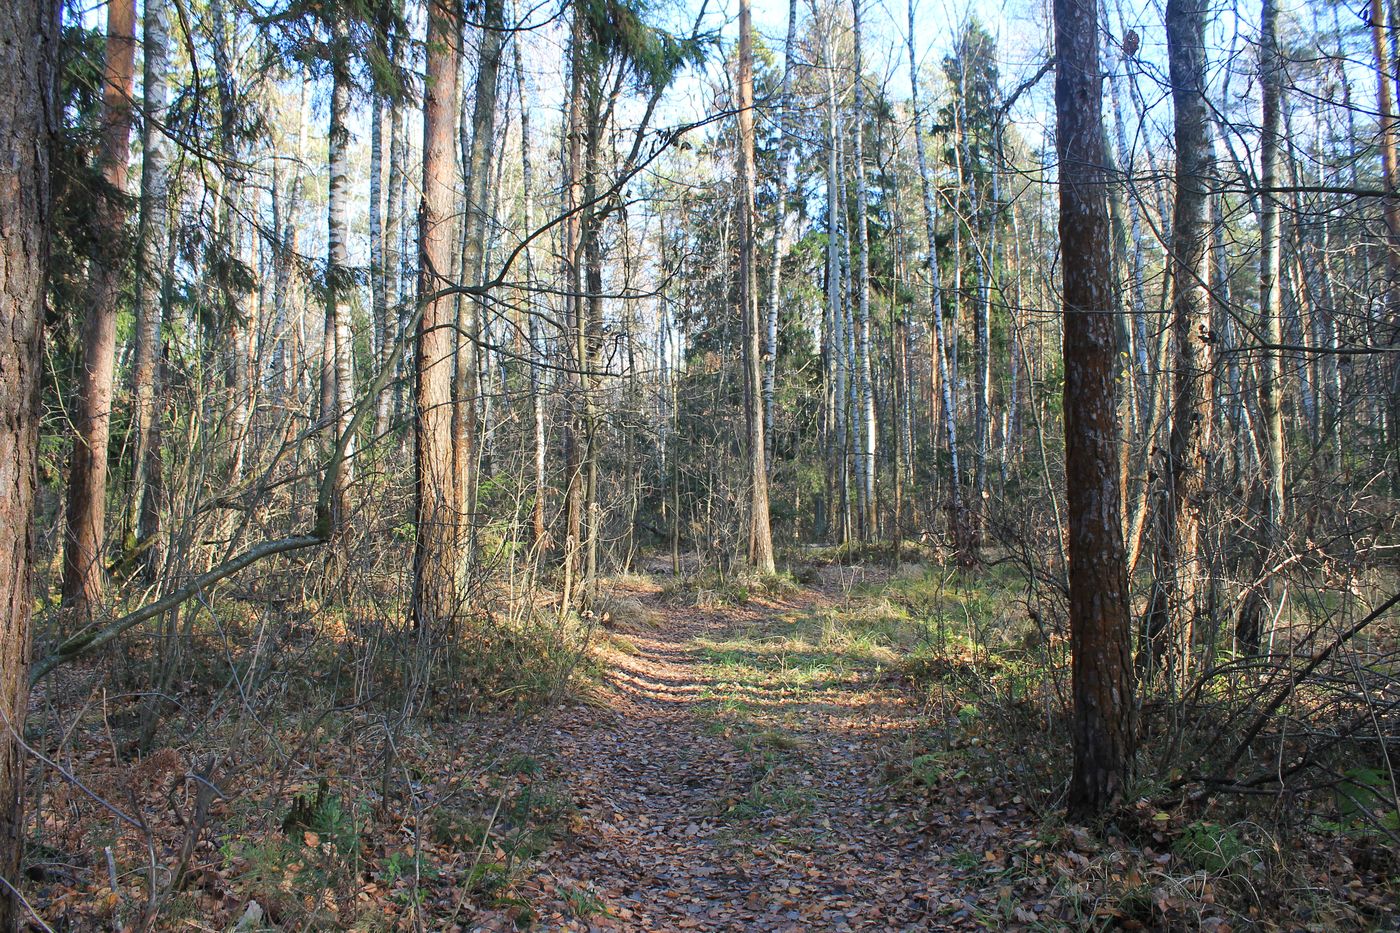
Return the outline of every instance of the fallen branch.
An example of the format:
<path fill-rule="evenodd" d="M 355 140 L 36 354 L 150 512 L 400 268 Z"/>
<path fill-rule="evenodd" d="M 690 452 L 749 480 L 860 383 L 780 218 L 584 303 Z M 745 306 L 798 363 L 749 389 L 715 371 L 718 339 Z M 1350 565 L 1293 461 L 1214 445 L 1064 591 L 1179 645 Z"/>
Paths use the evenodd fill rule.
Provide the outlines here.
<path fill-rule="evenodd" d="M 1240 761 L 1254 740 L 1266 726 L 1271 717 L 1300 684 L 1340 647 L 1363 630 L 1400 601 L 1400 593 L 1396 593 L 1358 622 L 1340 634 L 1324 648 L 1316 652 L 1304 667 L 1292 675 L 1287 683 L 1264 708 L 1252 724 L 1222 770 L 1222 775 L 1228 775 Z M 1222 776 L 1208 779 L 1213 782 L 1234 783 L 1227 777 Z"/>

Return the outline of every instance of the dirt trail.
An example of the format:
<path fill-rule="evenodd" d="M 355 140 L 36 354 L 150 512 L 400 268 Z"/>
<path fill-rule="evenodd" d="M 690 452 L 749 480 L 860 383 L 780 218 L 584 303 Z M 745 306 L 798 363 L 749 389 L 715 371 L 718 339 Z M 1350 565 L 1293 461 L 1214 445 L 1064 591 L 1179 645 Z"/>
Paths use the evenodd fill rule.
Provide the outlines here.
<path fill-rule="evenodd" d="M 572 833 L 539 864 L 531 883 L 544 926 L 556 929 L 741 930 L 953 929 L 979 925 L 979 893 L 957 826 L 985 814 L 929 812 L 927 800 L 889 781 L 891 764 L 906 760 L 921 709 L 896 678 L 876 664 L 850 664 L 786 637 L 825 605 L 826 596 L 809 590 L 779 601 L 722 609 L 678 608 L 645 591 L 637 594 L 653 615 L 652 625 L 630 626 L 609 654 L 604 688 L 592 703 L 567 706 L 552 715 L 544 734 L 556 779 L 566 786 L 579 811 Z"/>

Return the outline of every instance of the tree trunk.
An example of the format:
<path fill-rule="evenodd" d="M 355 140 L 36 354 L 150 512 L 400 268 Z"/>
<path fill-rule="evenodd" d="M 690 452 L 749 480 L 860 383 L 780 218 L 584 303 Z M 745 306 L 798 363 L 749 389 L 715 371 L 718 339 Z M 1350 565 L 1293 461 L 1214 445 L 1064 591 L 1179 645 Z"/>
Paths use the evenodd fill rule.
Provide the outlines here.
<path fill-rule="evenodd" d="M 31 583 L 41 374 L 43 365 L 41 346 L 47 268 L 50 197 L 49 147 L 58 115 L 52 112 L 59 33 L 59 4 L 51 0 L 0 5 L 0 69 L 15 78 L 0 89 L 0 165 L 5 166 L 6 181 L 0 188 L 0 357 L 0 552 L 7 556 L 0 563 L 0 716 L 4 724 L 0 729 L 0 878 L 19 885 L 23 837 L 24 753 L 17 738 L 24 734 L 28 699 L 31 613 L 35 601 Z M 0 884 L 0 931 L 17 930 L 28 917 L 16 892 Z"/>
<path fill-rule="evenodd" d="M 792 154 L 789 139 L 790 132 L 788 110 L 792 79 L 796 66 L 795 60 L 797 17 L 797 0 L 789 0 L 788 25 L 785 46 L 782 86 L 776 105 L 775 119 L 778 127 L 776 193 L 770 267 L 769 271 L 764 369 L 764 404 L 769 458 L 771 459 L 774 418 L 775 379 L 780 309 L 782 259 L 786 248 L 787 194 Z"/>
<path fill-rule="evenodd" d="M 857 453 L 860 506 L 860 538 L 871 541 L 876 536 L 875 487 L 876 425 L 871 358 L 871 339 L 868 211 L 866 197 L 866 178 L 863 141 L 865 100 L 863 81 L 861 0 L 853 0 L 854 64 L 853 151 L 858 259 L 857 278 L 856 365 L 858 384 L 858 438 L 860 447 Z"/>
<path fill-rule="evenodd" d="M 462 245 L 462 281 L 475 286 L 482 284 L 491 195 L 491 155 L 495 140 L 495 115 L 504 24 L 502 0 L 486 0 L 469 138 L 467 126 L 462 126 L 466 210 Z M 453 409 L 454 452 L 458 519 L 458 544 L 461 555 L 473 554 L 475 537 L 474 519 L 477 484 L 476 455 L 480 385 L 477 341 L 485 303 L 483 296 L 475 295 L 458 301 L 457 365 Z"/>
<path fill-rule="evenodd" d="M 587 392 L 585 333 L 586 313 L 583 308 L 582 235 L 581 209 L 584 185 L 583 145 L 584 127 L 584 72 L 587 67 L 582 9 L 575 5 L 571 30 L 569 92 L 566 108 L 565 184 L 562 191 L 565 213 L 563 263 L 565 287 L 565 326 L 564 355 L 567 363 L 572 361 L 577 390 L 572 401 L 565 441 L 566 481 L 564 520 L 562 610 L 571 607 L 583 526 L 584 474 L 583 455 L 585 428 L 584 398 Z"/>
<path fill-rule="evenodd" d="M 949 528 L 956 551 L 961 561 L 966 562 L 972 557 L 962 501 L 957 439 L 956 414 L 944 329 L 941 280 L 936 245 L 937 202 L 927 158 L 922 112 L 919 103 L 919 79 L 914 43 L 913 0 L 908 1 L 908 31 L 906 38 L 912 89 L 911 108 L 913 112 L 915 145 L 921 185 L 927 251 L 925 260 L 930 290 L 930 308 L 934 337 L 935 371 L 941 390 L 942 414 L 949 454 L 950 480 L 947 504 Z"/>
<path fill-rule="evenodd" d="M 1176 190 L 1172 225 L 1172 322 L 1177 346 L 1173 404 L 1163 500 L 1159 518 L 1154 584 L 1146 620 L 1147 640 L 1140 646 L 1139 665 L 1164 661 L 1175 666 L 1182 686 L 1189 672 L 1196 620 L 1200 617 L 1205 590 L 1205 567 L 1200 554 L 1206 476 L 1214 426 L 1214 333 L 1209 290 L 1208 245 L 1209 231 L 1208 200 L 1213 166 L 1208 105 L 1205 95 L 1205 20 L 1208 11 L 1201 0 L 1168 0 L 1165 13 L 1169 70 L 1175 114 Z"/>
<path fill-rule="evenodd" d="M 1097 815 L 1121 799 L 1130 775 L 1134 747 L 1132 666 L 1130 660 L 1130 621 L 1121 520 L 1117 431 L 1117 345 L 1115 324 L 1107 312 L 1113 305 L 1113 277 L 1102 125 L 1102 76 L 1099 68 L 1096 3 L 1079 0 L 1053 0 L 1056 59 L 1056 134 L 1060 179 L 1059 233 L 1064 301 L 1065 418 L 1074 761 L 1067 808 L 1076 819 Z"/>
<path fill-rule="evenodd" d="M 460 16 L 451 6 L 429 5 L 423 124 L 423 181 L 419 231 L 421 316 L 417 333 L 415 404 L 415 492 L 414 619 L 421 633 L 452 618 L 456 608 L 455 565 L 456 528 L 451 413 L 454 302 L 451 297 L 436 297 L 434 293 L 451 285 L 448 277 L 452 259 L 452 216 L 454 207 L 453 150 L 454 117 L 461 57 Z"/>
<path fill-rule="evenodd" d="M 756 269 L 755 179 L 752 17 L 749 0 L 739 0 L 739 51 L 737 80 L 740 147 L 740 290 L 744 328 L 744 356 L 750 498 L 750 523 L 748 541 L 748 555 L 751 566 L 761 574 L 771 575 L 775 569 L 769 509 L 769 495 L 766 456 L 762 337 L 763 332 L 758 305 Z"/>
<path fill-rule="evenodd" d="M 333 417 L 327 420 L 333 425 L 336 440 L 347 430 L 353 411 L 353 349 L 348 293 L 353 283 L 348 263 L 347 243 L 348 237 L 349 164 L 348 153 L 350 138 L 346 121 L 349 111 L 349 77 L 346 63 L 337 63 L 334 67 L 328 138 L 329 181 L 327 207 L 328 240 L 326 301 L 327 341 L 332 345 L 330 378 L 333 386 L 331 394 Z M 337 472 L 338 484 L 334 497 L 333 514 L 337 529 L 347 513 L 347 498 L 355 447 L 353 437 L 345 450 L 345 465 Z"/>
<path fill-rule="evenodd" d="M 388 298 L 389 278 L 386 256 L 386 240 L 384 198 L 384 102 L 374 98 L 371 102 L 371 138 L 370 143 L 369 216 L 371 306 L 374 340 L 373 352 L 376 365 L 381 367 L 388 358 L 394 337 Z M 386 391 L 373 400 L 374 412 L 372 438 L 377 439 L 387 429 L 390 397 Z"/>
<path fill-rule="evenodd" d="M 144 8 L 144 43 L 142 147 L 142 169 L 137 257 L 137 301 L 132 384 L 133 409 L 131 430 L 133 435 L 132 480 L 127 516 L 132 548 L 144 548 L 141 563 L 149 575 L 158 565 L 159 496 L 161 465 L 157 403 L 157 375 L 161 359 L 161 332 L 164 309 L 169 237 L 169 141 L 164 132 L 169 100 L 169 14 L 166 0 L 146 0 Z"/>
<path fill-rule="evenodd" d="M 82 335 L 83 365 L 79 375 L 76 428 L 70 471 L 63 581 L 63 597 L 81 620 L 90 616 L 103 595 L 107 465 L 115 363 L 117 304 L 124 267 L 117 245 L 122 239 L 126 212 L 121 199 L 99 198 L 95 206 L 97 239 L 103 248 L 92 264 Z M 105 181 L 117 192 L 124 192 L 128 172 L 135 52 L 133 0 L 109 1 L 103 89 L 103 117 L 98 161 Z"/>
<path fill-rule="evenodd" d="M 1255 535 L 1255 578 L 1241 603 L 1236 632 L 1239 645 L 1246 651 L 1257 650 L 1274 595 L 1272 584 L 1262 578 L 1279 543 L 1284 515 L 1284 456 L 1282 355 L 1278 347 L 1282 344 L 1281 195 L 1271 190 L 1278 186 L 1282 139 L 1282 64 L 1279 58 L 1277 31 L 1278 6 L 1275 0 L 1262 0 L 1261 19 L 1260 74 L 1262 105 L 1259 218 L 1260 240 L 1259 306 L 1261 335 L 1267 346 L 1261 355 L 1259 371 L 1259 404 L 1265 439 L 1261 527 Z M 1374 44 L 1379 70 L 1379 100 L 1382 128 L 1382 163 L 1388 189 L 1395 170 L 1394 131 L 1387 129 L 1390 98 L 1383 35 L 1374 32 Z M 1392 238 L 1400 227 L 1392 226 L 1392 210 L 1388 201 L 1385 216 Z M 1380 16 L 1380 0 L 1372 3 L 1372 16 Z"/>
<path fill-rule="evenodd" d="M 538 549 L 547 546 L 547 529 L 545 515 L 545 498 L 547 490 L 547 457 L 543 390 L 544 362 L 543 331 L 538 310 L 534 305 L 535 270 L 532 251 L 527 245 L 525 252 L 527 294 L 526 303 L 529 367 L 529 396 L 531 413 L 533 485 L 532 520 L 532 541 Z M 533 203 L 533 171 L 529 114 L 532 106 L 526 101 L 525 78 L 519 40 L 512 43 L 520 103 L 520 135 L 522 179 L 522 221 L 527 237 L 534 232 Z"/>

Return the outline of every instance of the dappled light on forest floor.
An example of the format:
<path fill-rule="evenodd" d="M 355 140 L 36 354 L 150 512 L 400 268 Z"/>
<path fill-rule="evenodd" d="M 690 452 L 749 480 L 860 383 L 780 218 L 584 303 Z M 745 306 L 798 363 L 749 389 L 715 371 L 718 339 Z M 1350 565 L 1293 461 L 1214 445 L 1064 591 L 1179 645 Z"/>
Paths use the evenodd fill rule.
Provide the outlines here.
<path fill-rule="evenodd" d="M 578 806 L 577 831 L 525 883 L 544 919 L 618 929 L 887 929 L 982 925 L 995 909 L 998 893 L 982 881 L 984 854 L 1003 850 L 1029 831 L 1028 813 L 1008 801 L 1004 810 L 987 802 L 936 815 L 891 777 L 924 713 L 918 701 L 890 670 L 854 657 L 814 653 L 792 639 L 793 619 L 812 613 L 828 597 L 806 590 L 785 601 L 721 611 L 664 606 L 653 591 L 644 595 L 657 608 L 654 626 L 613 633 L 626 650 L 609 650 L 602 688 L 591 703 L 567 706 L 552 717 L 547 729 L 557 776 Z M 587 893 L 592 916 L 579 918 L 580 890 Z"/>

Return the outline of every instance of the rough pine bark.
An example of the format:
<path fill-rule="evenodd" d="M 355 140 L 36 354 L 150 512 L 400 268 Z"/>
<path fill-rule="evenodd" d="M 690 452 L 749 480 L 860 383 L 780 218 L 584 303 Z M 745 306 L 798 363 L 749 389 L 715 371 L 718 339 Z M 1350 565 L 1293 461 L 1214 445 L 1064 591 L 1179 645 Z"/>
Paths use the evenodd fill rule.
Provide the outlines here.
<path fill-rule="evenodd" d="M 42 353 L 41 347 L 47 260 L 50 198 L 49 148 L 57 116 L 52 112 L 59 26 L 59 4 L 54 0 L 0 4 L 0 71 L 24 79 L 6 81 L 0 91 L 0 256 L 0 556 L 0 679 L 0 877 L 18 885 L 23 839 L 24 754 L 16 738 L 24 734 L 27 705 L 31 611 L 34 603 L 31 576 Z M 5 885 L 0 885 L 0 931 L 15 930 L 28 917 L 19 901 Z"/>
<path fill-rule="evenodd" d="M 1065 418 L 1074 759 L 1068 803 L 1069 812 L 1075 819 L 1095 816 L 1120 800 L 1131 771 L 1134 748 L 1132 667 L 1130 659 L 1130 620 L 1121 519 L 1117 430 L 1117 338 L 1111 312 L 1114 291 L 1102 124 L 1102 77 L 1099 66 L 1096 0 L 1054 0 L 1056 139 L 1060 178 L 1059 232 L 1064 312 Z"/>
<path fill-rule="evenodd" d="M 750 496 L 749 560 L 754 569 L 763 574 L 773 574 L 775 569 L 770 520 L 763 397 L 762 331 L 756 289 L 755 180 L 752 17 L 749 0 L 739 0 L 739 51 L 737 81 L 740 146 L 740 293 L 743 304 L 745 389 Z"/>
<path fill-rule="evenodd" d="M 415 444 L 415 492 L 414 619 L 421 632 L 443 623 L 455 613 L 455 532 L 451 408 L 454 302 L 450 296 L 435 297 L 435 293 L 451 285 L 448 277 L 452 261 L 453 168 L 454 117 L 461 57 L 460 14 L 453 4 L 429 4 L 423 120 L 423 180 L 419 230 L 421 315 L 416 336 L 414 412 Z"/>
<path fill-rule="evenodd" d="M 63 578 L 63 597 L 81 619 L 88 617 L 102 597 L 105 584 L 104 562 L 107 464 L 114 382 L 117 308 L 124 268 L 120 248 L 127 211 L 119 198 L 100 198 L 95 206 L 95 225 L 101 250 L 92 262 L 82 334 L 83 364 L 79 374 L 76 427 L 70 468 Z M 98 163 L 105 181 L 117 192 L 125 192 L 129 161 L 129 140 L 133 111 L 135 39 L 134 35 L 135 13 L 133 0 L 111 0 L 108 5 L 101 135 Z"/>

